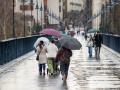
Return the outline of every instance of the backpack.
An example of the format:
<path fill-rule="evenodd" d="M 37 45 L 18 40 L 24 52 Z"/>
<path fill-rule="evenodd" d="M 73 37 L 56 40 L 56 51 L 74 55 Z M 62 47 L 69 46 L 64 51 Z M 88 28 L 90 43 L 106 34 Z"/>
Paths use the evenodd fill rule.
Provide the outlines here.
<path fill-rule="evenodd" d="M 70 62 L 70 58 L 72 55 L 72 51 L 68 49 L 60 49 L 59 53 L 58 51 L 57 59 L 63 62 L 68 63 Z"/>

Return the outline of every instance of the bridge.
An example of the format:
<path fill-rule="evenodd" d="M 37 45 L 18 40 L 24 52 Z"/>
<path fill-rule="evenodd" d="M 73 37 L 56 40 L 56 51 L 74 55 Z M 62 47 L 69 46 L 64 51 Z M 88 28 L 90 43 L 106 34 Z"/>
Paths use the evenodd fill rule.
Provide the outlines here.
<path fill-rule="evenodd" d="M 101 51 L 101 58 L 100 60 L 96 60 L 94 56 L 91 58 L 88 57 L 86 42 L 82 36 L 76 35 L 75 38 L 77 38 L 82 44 L 82 49 L 73 51 L 73 57 L 72 55 L 70 66 L 68 78 L 67 82 L 65 84 L 61 79 L 61 75 L 49 76 L 50 75 L 40 76 L 38 73 L 37 61 L 35 59 L 36 55 L 34 51 L 33 45 L 36 40 L 36 39 L 41 36 L 34 36 L 14 39 L 2 41 L 0 43 L 0 90 L 27 90 L 25 89 L 34 90 L 84 90 L 99 90 L 103 89 L 108 90 L 119 90 L 120 88 L 120 47 L 119 49 L 120 43 L 120 37 L 116 36 L 112 36 L 105 34 L 103 36 L 103 43 Z"/>

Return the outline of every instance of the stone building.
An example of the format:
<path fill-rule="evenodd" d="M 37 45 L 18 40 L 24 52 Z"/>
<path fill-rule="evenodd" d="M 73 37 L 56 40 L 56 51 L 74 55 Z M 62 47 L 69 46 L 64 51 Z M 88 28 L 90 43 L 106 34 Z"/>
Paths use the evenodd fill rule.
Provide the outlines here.
<path fill-rule="evenodd" d="M 110 1 L 107 0 L 103 0 L 106 2 L 102 3 L 102 7 L 101 11 L 104 13 L 100 15 L 102 16 L 101 20 L 100 29 L 101 29 L 103 33 L 107 33 L 111 34 L 120 35 L 120 29 L 119 31 L 120 27 L 120 1 L 118 0 L 113 1 L 115 0 L 108 0 Z"/>
<path fill-rule="evenodd" d="M 81 27 L 82 25 L 85 29 L 86 30 L 87 30 L 92 27 L 92 20 L 90 20 L 92 17 L 92 8 L 93 0 L 82 0 L 84 1 L 83 5 L 83 9 L 81 11 L 80 17 L 81 23 Z"/>
<path fill-rule="evenodd" d="M 64 0 L 64 3 L 63 6 L 65 9 L 64 9 L 64 13 L 63 13 L 65 17 L 64 17 L 64 20 L 65 20 L 67 26 L 69 24 L 79 25 L 80 22 L 80 12 L 81 12 L 81 10 L 83 9 L 83 3 L 85 3 L 83 2 L 84 0 Z M 65 13 L 65 14 L 64 13 Z"/>

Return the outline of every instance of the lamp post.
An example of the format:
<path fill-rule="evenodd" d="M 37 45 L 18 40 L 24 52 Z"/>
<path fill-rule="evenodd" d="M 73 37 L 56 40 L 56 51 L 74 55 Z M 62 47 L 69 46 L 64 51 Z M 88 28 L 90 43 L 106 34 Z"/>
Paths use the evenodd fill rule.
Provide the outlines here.
<path fill-rule="evenodd" d="M 51 9 L 49 9 L 49 13 L 50 25 L 51 23 Z"/>
<path fill-rule="evenodd" d="M 24 28 L 24 34 L 23 32 L 24 36 L 25 38 L 25 33 L 26 35 L 25 30 L 25 0 L 23 0 L 23 16 Z"/>
<path fill-rule="evenodd" d="M 43 25 L 42 20 L 42 16 L 43 18 L 42 13 L 43 10 L 42 3 L 41 1 L 41 8 L 40 6 L 41 16 L 41 30 L 43 28 L 42 25 Z"/>
<path fill-rule="evenodd" d="M 31 10 L 31 29 L 30 34 L 32 34 L 32 22 L 33 18 L 32 14 L 33 6 L 33 0 L 30 0 Z"/>
<path fill-rule="evenodd" d="M 59 24 L 60 22 L 61 16 L 60 18 L 61 10 L 61 0 L 59 0 Z"/>
<path fill-rule="evenodd" d="M 38 0 L 37 1 L 36 8 L 35 8 L 37 11 L 37 31 L 38 29 L 38 11 L 39 7 L 38 4 Z"/>
<path fill-rule="evenodd" d="M 16 37 L 15 32 L 15 19 L 14 6 L 14 0 L 13 1 L 13 38 L 15 38 Z"/>

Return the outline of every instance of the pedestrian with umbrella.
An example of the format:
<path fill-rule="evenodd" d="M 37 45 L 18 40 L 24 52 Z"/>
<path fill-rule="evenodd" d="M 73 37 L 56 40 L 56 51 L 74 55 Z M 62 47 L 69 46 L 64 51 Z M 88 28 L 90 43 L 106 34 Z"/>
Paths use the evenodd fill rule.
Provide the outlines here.
<path fill-rule="evenodd" d="M 69 66 L 70 62 L 70 58 L 72 55 L 72 50 L 79 50 L 82 46 L 80 42 L 76 39 L 72 37 L 68 36 L 63 36 L 65 37 L 62 37 L 59 41 L 61 45 L 61 47 L 58 52 L 56 57 L 57 58 L 55 59 L 60 61 L 60 69 L 62 76 L 62 80 L 65 81 L 66 81 L 68 74 Z"/>
<path fill-rule="evenodd" d="M 49 39 L 45 37 L 39 37 L 35 42 L 33 46 L 35 47 L 33 48 L 37 48 L 38 45 L 40 41 L 43 41 L 45 45 L 48 45 L 49 43 Z"/>
<path fill-rule="evenodd" d="M 47 54 L 47 50 L 46 46 L 45 46 L 43 41 L 40 41 L 37 48 L 36 47 L 36 52 L 38 57 L 37 61 L 38 60 L 39 74 L 42 75 L 42 74 L 45 75 L 45 71 L 46 67 L 45 66 L 47 63 L 47 57 L 46 52 Z"/>
<path fill-rule="evenodd" d="M 70 58 L 72 55 L 72 51 L 70 49 L 66 48 L 63 46 L 59 49 L 59 50 L 57 54 L 56 59 L 60 61 L 60 69 L 62 76 L 62 80 L 65 81 L 66 81 L 68 75 L 68 71 L 70 62 Z"/>

